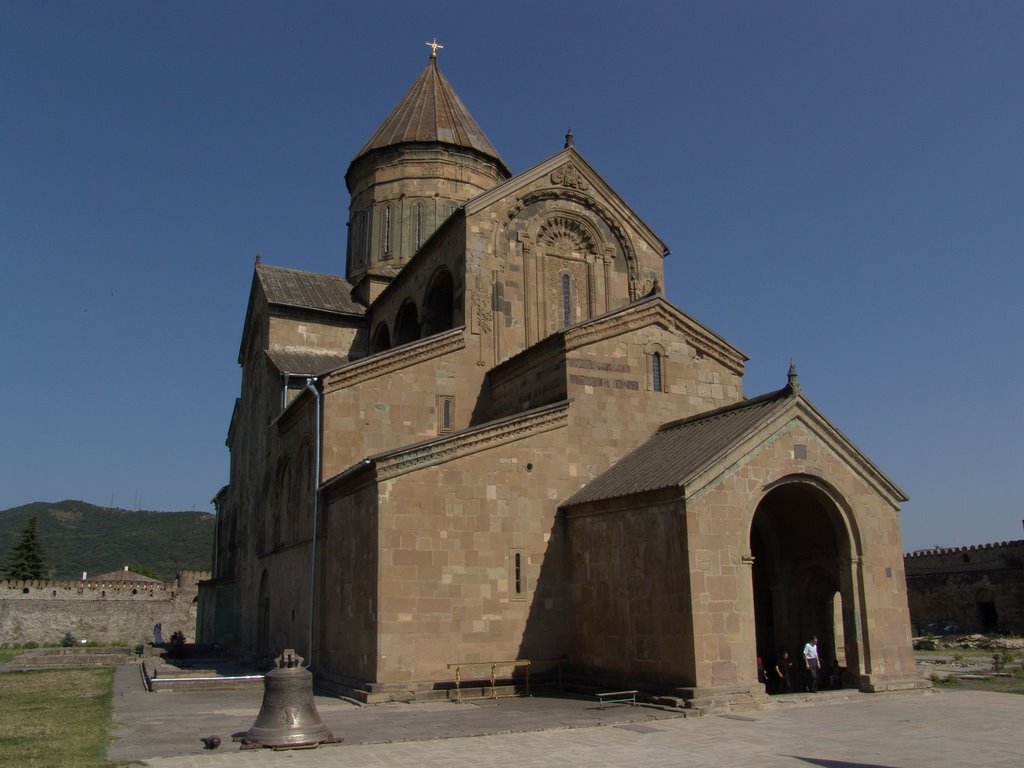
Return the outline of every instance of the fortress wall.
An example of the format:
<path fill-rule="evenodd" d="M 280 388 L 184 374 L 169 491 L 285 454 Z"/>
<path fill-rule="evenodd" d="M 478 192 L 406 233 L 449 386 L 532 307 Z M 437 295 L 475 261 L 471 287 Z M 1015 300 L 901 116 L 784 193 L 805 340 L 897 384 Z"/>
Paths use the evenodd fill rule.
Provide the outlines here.
<path fill-rule="evenodd" d="M 171 582 L 27 581 L 0 581 L 0 644 L 12 645 L 29 643 L 56 644 L 68 633 L 76 638 L 104 644 L 132 645 L 153 641 L 153 625 L 161 623 L 165 642 L 176 631 L 182 631 L 188 641 L 194 641 L 196 633 L 198 582 L 210 578 L 209 572 L 183 571 Z"/>
<path fill-rule="evenodd" d="M 904 558 L 912 623 L 916 634 L 942 634 L 972 632 L 1024 633 L 1024 540 L 964 547 L 931 549 L 907 554 Z"/>
<path fill-rule="evenodd" d="M 1018 540 L 950 548 L 937 548 L 912 552 L 905 555 L 905 568 L 908 575 L 943 573 L 959 573 L 967 571 L 982 571 L 996 569 L 1021 568 L 1024 561 L 1024 540 Z"/>

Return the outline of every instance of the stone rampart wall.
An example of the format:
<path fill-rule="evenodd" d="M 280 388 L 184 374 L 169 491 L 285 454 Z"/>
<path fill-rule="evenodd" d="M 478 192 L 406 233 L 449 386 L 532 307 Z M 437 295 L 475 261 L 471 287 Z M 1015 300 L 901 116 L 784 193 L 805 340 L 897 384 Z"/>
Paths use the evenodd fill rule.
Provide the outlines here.
<path fill-rule="evenodd" d="M 1024 540 L 1019 540 L 951 548 L 937 548 L 912 552 L 905 555 L 905 569 L 908 575 L 917 574 L 932 574 L 942 572 L 982 571 L 991 569 L 1020 568 L 1024 567 Z"/>
<path fill-rule="evenodd" d="M 170 582 L 22 581 L 0 581 L 0 646 L 30 643 L 57 644 L 68 632 L 77 639 L 106 644 L 138 644 L 152 641 L 154 624 L 161 623 L 165 642 L 176 631 L 182 631 L 188 641 L 194 641 L 196 633 L 198 582 L 211 577 L 208 572 L 182 571 Z"/>
<path fill-rule="evenodd" d="M 904 559 L 907 578 L 909 604 L 914 632 L 918 634 L 954 634 L 972 632 L 1024 633 L 1024 540 L 954 548 L 939 548 L 907 554 Z"/>

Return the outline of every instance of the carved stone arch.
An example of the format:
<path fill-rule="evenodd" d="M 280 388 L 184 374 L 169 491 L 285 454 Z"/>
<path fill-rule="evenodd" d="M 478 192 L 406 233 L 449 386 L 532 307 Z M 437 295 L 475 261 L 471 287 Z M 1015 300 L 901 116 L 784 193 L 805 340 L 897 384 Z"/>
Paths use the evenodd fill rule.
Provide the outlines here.
<path fill-rule="evenodd" d="M 647 367 L 647 386 L 650 391 L 661 392 L 668 392 L 668 373 L 669 355 L 665 346 L 658 342 L 648 342 L 644 350 Z"/>
<path fill-rule="evenodd" d="M 574 254 L 581 254 L 595 257 L 600 255 L 600 237 L 585 219 L 569 212 L 559 211 L 542 218 L 534 229 L 533 241 L 538 245 L 560 256 L 568 257 Z"/>
<path fill-rule="evenodd" d="M 416 304 L 412 299 L 407 299 L 401 306 L 397 314 L 395 322 L 395 334 L 394 345 L 398 346 L 418 340 L 421 336 L 419 314 Z"/>
<path fill-rule="evenodd" d="M 846 680 L 849 685 L 870 671 L 870 639 L 864 601 L 860 532 L 851 505 L 835 487 L 817 475 L 795 473 L 766 484 L 751 502 L 748 513 L 756 642 L 759 655 L 773 656 L 780 648 L 800 648 L 813 633 L 819 637 L 819 654 L 830 661 L 840 660 L 850 673 Z"/>
<path fill-rule="evenodd" d="M 779 478 L 763 487 L 760 495 L 749 509 L 748 523 L 752 523 L 753 517 L 758 505 L 771 491 L 784 485 L 796 483 L 811 487 L 828 499 L 831 503 L 834 517 L 833 522 L 842 528 L 841 536 L 849 543 L 849 557 L 859 560 L 862 555 L 862 545 L 858 522 L 851 506 L 844 495 L 835 486 L 819 476 L 803 473 L 794 473 Z"/>
<path fill-rule="evenodd" d="M 614 256 L 614 247 L 607 244 L 599 227 L 587 216 L 564 205 L 548 205 L 540 210 L 523 213 L 528 220 L 520 235 L 528 301 L 527 313 L 533 315 L 527 324 L 536 330 L 535 340 L 606 311 L 608 291 L 608 263 Z"/>
<path fill-rule="evenodd" d="M 630 237 L 616 216 L 609 208 L 593 197 L 569 188 L 542 189 L 530 193 L 515 201 L 506 212 L 506 228 L 529 206 L 550 200 L 557 200 L 576 204 L 593 213 L 610 231 L 625 261 L 629 282 L 629 300 L 635 301 L 643 297 L 650 289 L 649 285 L 645 291 L 641 282 L 636 254 Z"/>
<path fill-rule="evenodd" d="M 429 281 L 423 304 L 424 308 L 423 312 L 422 335 L 427 336 L 449 330 L 455 326 L 455 283 L 451 272 L 446 265 L 437 269 Z"/>
<path fill-rule="evenodd" d="M 387 322 L 381 320 L 375 327 L 371 335 L 370 350 L 370 354 L 386 351 L 392 347 L 390 332 Z"/>

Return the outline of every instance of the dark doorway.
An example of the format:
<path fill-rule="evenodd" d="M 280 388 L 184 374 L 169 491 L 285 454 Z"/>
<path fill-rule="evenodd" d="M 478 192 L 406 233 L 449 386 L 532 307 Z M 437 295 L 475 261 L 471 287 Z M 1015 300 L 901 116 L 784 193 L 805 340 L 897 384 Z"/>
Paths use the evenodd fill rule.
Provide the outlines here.
<path fill-rule="evenodd" d="M 843 608 L 853 604 L 849 575 L 850 545 L 840 512 L 831 498 L 814 483 L 798 480 L 780 485 L 768 493 L 755 510 L 750 535 L 751 552 L 754 557 L 752 578 L 757 651 L 769 669 L 782 650 L 787 650 L 798 672 L 803 669 L 802 648 L 813 634 L 819 638 L 818 652 L 823 666 L 837 666 L 855 672 L 857 650 L 845 641 L 856 636 L 848 629 L 852 622 L 852 612 Z M 797 683 L 803 682 L 802 674 L 797 674 Z"/>
<path fill-rule="evenodd" d="M 985 588 L 977 590 L 975 599 L 977 608 L 980 627 L 982 632 L 993 632 L 997 630 L 998 626 L 998 614 L 996 608 L 992 591 Z"/>

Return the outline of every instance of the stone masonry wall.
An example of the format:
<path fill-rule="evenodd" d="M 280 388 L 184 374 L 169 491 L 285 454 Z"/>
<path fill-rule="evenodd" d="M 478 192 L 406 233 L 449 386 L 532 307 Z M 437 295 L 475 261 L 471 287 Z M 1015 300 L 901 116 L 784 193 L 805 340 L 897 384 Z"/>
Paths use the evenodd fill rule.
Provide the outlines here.
<path fill-rule="evenodd" d="M 1022 634 L 1024 630 L 1024 539 L 969 547 L 939 548 L 906 554 L 904 559 L 912 624 L 916 633 L 952 634 L 977 631 Z"/>
<path fill-rule="evenodd" d="M 106 644 L 132 645 L 152 641 L 154 624 L 161 623 L 165 642 L 176 631 L 183 632 L 187 641 L 195 641 L 198 583 L 210 577 L 208 572 L 182 571 L 174 581 L 161 583 L 143 582 L 41 581 L 0 581 L 0 645 L 35 643 L 56 645 L 68 632 L 77 639 Z"/>

